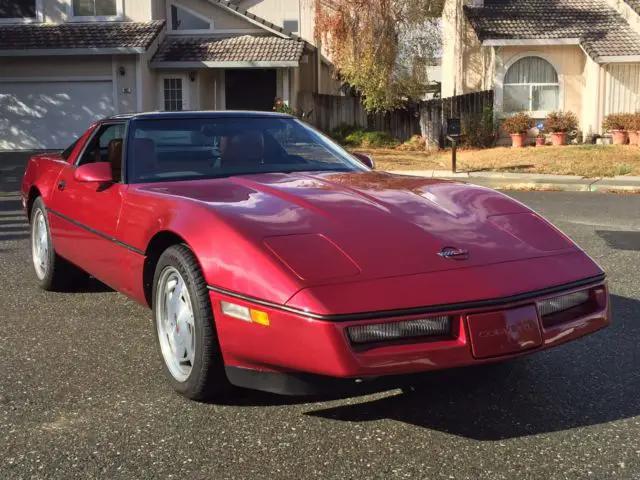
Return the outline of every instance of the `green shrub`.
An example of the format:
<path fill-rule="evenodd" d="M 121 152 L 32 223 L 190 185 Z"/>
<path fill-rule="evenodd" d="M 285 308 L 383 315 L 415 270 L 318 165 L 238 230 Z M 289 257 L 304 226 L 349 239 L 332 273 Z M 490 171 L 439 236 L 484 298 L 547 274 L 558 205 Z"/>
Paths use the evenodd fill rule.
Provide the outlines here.
<path fill-rule="evenodd" d="M 483 110 L 482 114 L 471 116 L 463 119 L 462 123 L 463 143 L 464 147 L 481 148 L 489 148 L 494 146 L 498 138 L 498 128 L 495 122 L 493 108 L 492 106 L 488 105 Z"/>
<path fill-rule="evenodd" d="M 330 137 L 342 144 L 352 147 L 393 147 L 399 145 L 399 141 L 395 139 L 387 132 L 376 132 L 368 131 L 350 126 L 343 125 L 335 129 L 330 133 Z"/>
<path fill-rule="evenodd" d="M 330 132 L 329 136 L 336 141 L 342 144 L 346 143 L 346 137 L 351 134 L 357 131 L 363 131 L 359 128 L 351 125 L 346 124 L 342 124 Z"/>
<path fill-rule="evenodd" d="M 632 167 L 626 164 L 618 164 L 617 166 L 616 164 L 614 171 L 615 171 L 615 175 L 621 176 L 630 174 L 632 171 Z"/>

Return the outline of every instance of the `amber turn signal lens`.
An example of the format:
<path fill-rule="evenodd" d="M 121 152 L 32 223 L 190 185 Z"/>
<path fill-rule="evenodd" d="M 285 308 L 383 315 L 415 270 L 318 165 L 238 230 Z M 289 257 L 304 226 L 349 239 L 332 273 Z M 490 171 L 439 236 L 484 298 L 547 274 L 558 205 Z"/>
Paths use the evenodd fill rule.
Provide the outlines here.
<path fill-rule="evenodd" d="M 265 326 L 269 326 L 270 324 L 269 316 L 266 312 L 224 301 L 220 301 L 221 311 L 226 315 L 237 319 Z"/>

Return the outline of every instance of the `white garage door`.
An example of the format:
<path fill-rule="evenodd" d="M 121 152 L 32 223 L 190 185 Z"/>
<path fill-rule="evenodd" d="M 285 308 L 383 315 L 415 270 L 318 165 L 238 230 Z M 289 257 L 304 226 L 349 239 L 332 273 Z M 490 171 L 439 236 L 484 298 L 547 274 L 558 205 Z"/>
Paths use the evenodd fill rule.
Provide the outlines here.
<path fill-rule="evenodd" d="M 64 149 L 95 120 L 113 114 L 114 107 L 112 81 L 61 81 L 59 82 L 0 82 L 0 150 L 51 149 Z"/>

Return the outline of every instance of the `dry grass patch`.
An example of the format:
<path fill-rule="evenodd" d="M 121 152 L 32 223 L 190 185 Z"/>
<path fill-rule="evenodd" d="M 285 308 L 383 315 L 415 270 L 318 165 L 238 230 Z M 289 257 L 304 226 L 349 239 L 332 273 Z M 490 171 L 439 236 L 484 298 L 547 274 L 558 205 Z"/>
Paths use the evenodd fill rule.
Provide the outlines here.
<path fill-rule="evenodd" d="M 578 146 L 552 147 L 515 149 L 504 147 L 479 150 L 458 150 L 458 171 L 463 172 L 489 171 L 523 173 L 538 173 L 564 175 L 577 175 L 591 178 L 596 177 L 611 177 L 617 175 L 640 175 L 640 149 L 636 146 L 609 146 L 582 145 Z M 380 170 L 417 170 L 440 169 L 447 170 L 451 168 L 451 151 L 422 152 L 402 151 L 391 149 L 369 149 L 365 151 L 375 159 Z"/>

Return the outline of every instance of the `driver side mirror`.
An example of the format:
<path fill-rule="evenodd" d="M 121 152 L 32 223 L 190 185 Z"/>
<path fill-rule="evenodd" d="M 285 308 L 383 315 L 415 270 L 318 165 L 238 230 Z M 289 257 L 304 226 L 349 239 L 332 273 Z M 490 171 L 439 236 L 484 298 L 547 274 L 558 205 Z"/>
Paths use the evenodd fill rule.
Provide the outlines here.
<path fill-rule="evenodd" d="M 352 155 L 355 157 L 362 163 L 366 166 L 373 170 L 375 170 L 375 162 L 372 157 L 367 154 L 359 152 L 352 152 Z"/>
<path fill-rule="evenodd" d="M 110 162 L 95 162 L 79 166 L 74 173 L 74 179 L 79 182 L 83 182 L 87 183 L 91 182 L 102 183 L 112 183 L 113 179 L 112 166 Z"/>

